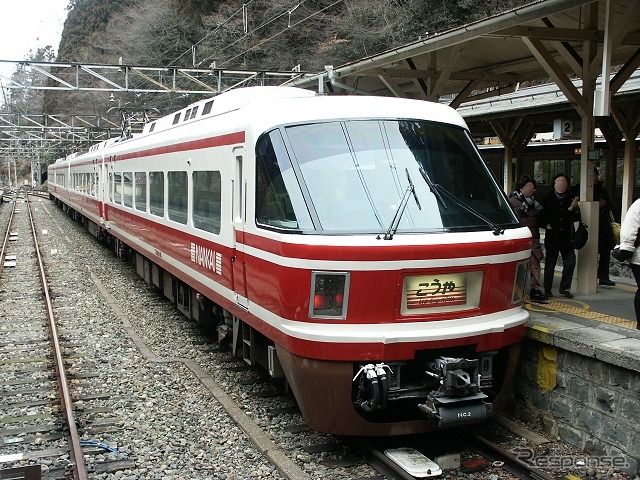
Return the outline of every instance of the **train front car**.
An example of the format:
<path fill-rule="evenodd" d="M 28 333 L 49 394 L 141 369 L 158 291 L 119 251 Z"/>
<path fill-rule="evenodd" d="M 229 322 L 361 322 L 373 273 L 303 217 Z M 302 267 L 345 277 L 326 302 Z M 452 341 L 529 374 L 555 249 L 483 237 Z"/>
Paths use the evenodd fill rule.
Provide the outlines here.
<path fill-rule="evenodd" d="M 528 314 L 521 309 L 530 251 L 530 232 L 519 223 L 507 199 L 476 150 L 463 119 L 450 108 L 422 101 L 355 97 L 318 97 L 299 100 L 270 111 L 269 120 L 274 126 L 256 132 L 253 213 L 256 222 L 243 233 L 249 310 L 274 328 L 277 355 L 309 427 L 320 431 L 351 435 L 408 434 L 481 421 L 503 406 L 515 368 Z"/>

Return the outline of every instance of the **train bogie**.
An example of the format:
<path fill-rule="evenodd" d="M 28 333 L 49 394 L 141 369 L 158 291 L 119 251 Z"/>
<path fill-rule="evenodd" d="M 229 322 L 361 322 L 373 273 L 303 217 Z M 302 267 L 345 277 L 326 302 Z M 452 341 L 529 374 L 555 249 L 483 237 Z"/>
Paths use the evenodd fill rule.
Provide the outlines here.
<path fill-rule="evenodd" d="M 479 156 L 462 119 L 451 109 L 426 102 L 392 99 L 316 96 L 312 93 L 288 88 L 250 88 L 218 96 L 151 123 L 139 137 L 97 145 L 88 153 L 57 162 L 49 171 L 51 195 L 84 218 L 93 234 L 110 238 L 118 255 L 132 255 L 137 274 L 160 289 L 186 317 L 214 328 L 218 338 L 249 364 L 263 367 L 275 378 L 284 378 L 289 384 L 311 428 L 341 434 L 385 434 L 410 433 L 481 421 L 498 409 L 506 397 L 527 315 L 521 308 L 530 244 L 530 232 L 519 224 L 506 199 Z"/>

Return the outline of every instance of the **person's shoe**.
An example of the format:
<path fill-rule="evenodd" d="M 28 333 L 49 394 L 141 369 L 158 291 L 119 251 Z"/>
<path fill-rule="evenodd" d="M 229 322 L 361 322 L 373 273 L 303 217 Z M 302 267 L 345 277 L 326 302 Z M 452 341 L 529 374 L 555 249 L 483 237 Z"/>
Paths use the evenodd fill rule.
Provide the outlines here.
<path fill-rule="evenodd" d="M 550 290 L 545 290 L 545 292 L 544 293 L 546 297 L 549 297 L 547 298 L 553 297 L 552 291 Z"/>
<path fill-rule="evenodd" d="M 609 279 L 600 279 L 599 281 L 599 285 L 608 286 L 615 286 L 615 282 L 614 282 Z"/>
<path fill-rule="evenodd" d="M 559 289 L 559 293 L 567 298 L 574 298 L 574 297 L 568 289 Z"/>
<path fill-rule="evenodd" d="M 547 298 L 542 292 L 542 291 L 535 289 L 531 289 L 530 294 L 530 299 L 534 301 L 543 301 L 547 299 Z"/>

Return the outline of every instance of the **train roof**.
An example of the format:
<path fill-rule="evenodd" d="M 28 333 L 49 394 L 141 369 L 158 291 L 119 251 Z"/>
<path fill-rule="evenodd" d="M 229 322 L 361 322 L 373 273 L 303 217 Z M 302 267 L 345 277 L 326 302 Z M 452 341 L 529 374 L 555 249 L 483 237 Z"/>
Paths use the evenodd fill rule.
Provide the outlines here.
<path fill-rule="evenodd" d="M 265 131 L 273 126 L 294 123 L 357 119 L 389 119 L 424 120 L 454 125 L 468 129 L 464 120 L 454 109 L 446 105 L 423 100 L 405 99 L 392 97 L 349 95 L 322 95 L 301 99 L 282 98 L 275 102 L 265 99 L 245 105 L 242 109 L 247 110 L 246 116 L 252 118 L 253 127 L 258 131 Z"/>
<path fill-rule="evenodd" d="M 240 88 L 206 99 L 194 103 L 178 111 L 164 116 L 145 125 L 142 133 L 136 134 L 129 138 L 112 138 L 91 146 L 87 153 L 100 151 L 120 143 L 160 132 L 210 117 L 216 117 L 241 111 L 241 115 L 250 120 L 246 122 L 247 128 L 257 132 L 264 132 L 279 125 L 310 122 L 349 119 L 421 119 L 451 124 L 468 129 L 464 120 L 455 110 L 445 105 L 427 101 L 387 97 L 348 95 L 318 95 L 312 91 L 295 87 L 281 87 L 266 86 Z M 69 161 L 82 154 L 75 153 L 55 162 Z"/>
<path fill-rule="evenodd" d="M 165 130 L 184 123 L 192 122 L 207 116 L 218 116 L 246 108 L 253 110 L 252 123 L 261 124 L 279 124 L 292 122 L 342 118 L 422 118 L 458 125 L 467 128 L 465 121 L 450 107 L 427 101 L 369 96 L 318 95 L 312 91 L 294 87 L 282 87 L 267 86 L 241 88 L 229 91 L 212 98 L 202 100 L 147 124 L 143 130 L 143 134 Z M 300 103 L 301 99 L 306 103 L 303 107 Z"/>
<path fill-rule="evenodd" d="M 259 86 L 234 89 L 216 96 L 196 102 L 178 111 L 167 115 L 145 125 L 143 134 L 164 130 L 179 124 L 189 122 L 205 116 L 214 116 L 224 114 L 236 110 L 250 103 L 267 99 L 271 101 L 290 98 L 314 97 L 316 93 L 304 89 L 292 87 Z"/>

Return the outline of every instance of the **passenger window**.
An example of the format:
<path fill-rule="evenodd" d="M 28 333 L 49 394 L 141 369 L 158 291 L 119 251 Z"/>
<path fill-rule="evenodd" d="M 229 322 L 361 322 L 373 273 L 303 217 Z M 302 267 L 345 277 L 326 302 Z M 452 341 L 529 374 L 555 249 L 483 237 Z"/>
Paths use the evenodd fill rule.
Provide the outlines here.
<path fill-rule="evenodd" d="M 220 172 L 216 171 L 198 171 L 193 173 L 193 224 L 195 228 L 217 234 L 220 234 L 221 214 L 221 179 Z"/>
<path fill-rule="evenodd" d="M 187 109 L 185 112 L 184 119 L 183 117 L 183 122 L 189 120 L 191 111 L 191 109 Z"/>
<path fill-rule="evenodd" d="M 146 199 L 147 195 L 146 190 L 146 172 L 136 172 L 134 177 L 135 199 L 135 209 L 142 211 L 146 211 Z"/>
<path fill-rule="evenodd" d="M 150 213 L 159 216 L 164 216 L 164 172 L 149 172 L 149 199 Z"/>
<path fill-rule="evenodd" d="M 108 188 L 109 192 L 109 202 L 113 203 L 113 174 L 111 171 L 109 174 Z"/>
<path fill-rule="evenodd" d="M 176 113 L 174 117 L 173 122 L 174 125 L 178 123 L 179 121 L 181 112 L 177 112 L 179 113 Z"/>
<path fill-rule="evenodd" d="M 132 172 L 124 172 L 123 175 L 123 202 L 126 207 L 133 207 L 133 176 Z"/>
<path fill-rule="evenodd" d="M 187 172 L 183 171 L 177 172 L 168 172 L 168 213 L 169 219 L 185 225 L 187 224 L 188 201 L 187 180 Z"/>
<path fill-rule="evenodd" d="M 203 110 L 202 115 L 206 115 L 210 113 L 211 112 L 214 101 L 215 100 L 211 100 L 206 103 L 205 104 Z"/>
<path fill-rule="evenodd" d="M 198 106 L 194 107 L 189 118 L 191 119 L 195 118 L 196 115 L 198 110 Z"/>
<path fill-rule="evenodd" d="M 122 173 L 120 172 L 115 172 L 114 175 L 114 194 L 113 199 L 114 203 L 118 204 L 122 204 Z"/>

